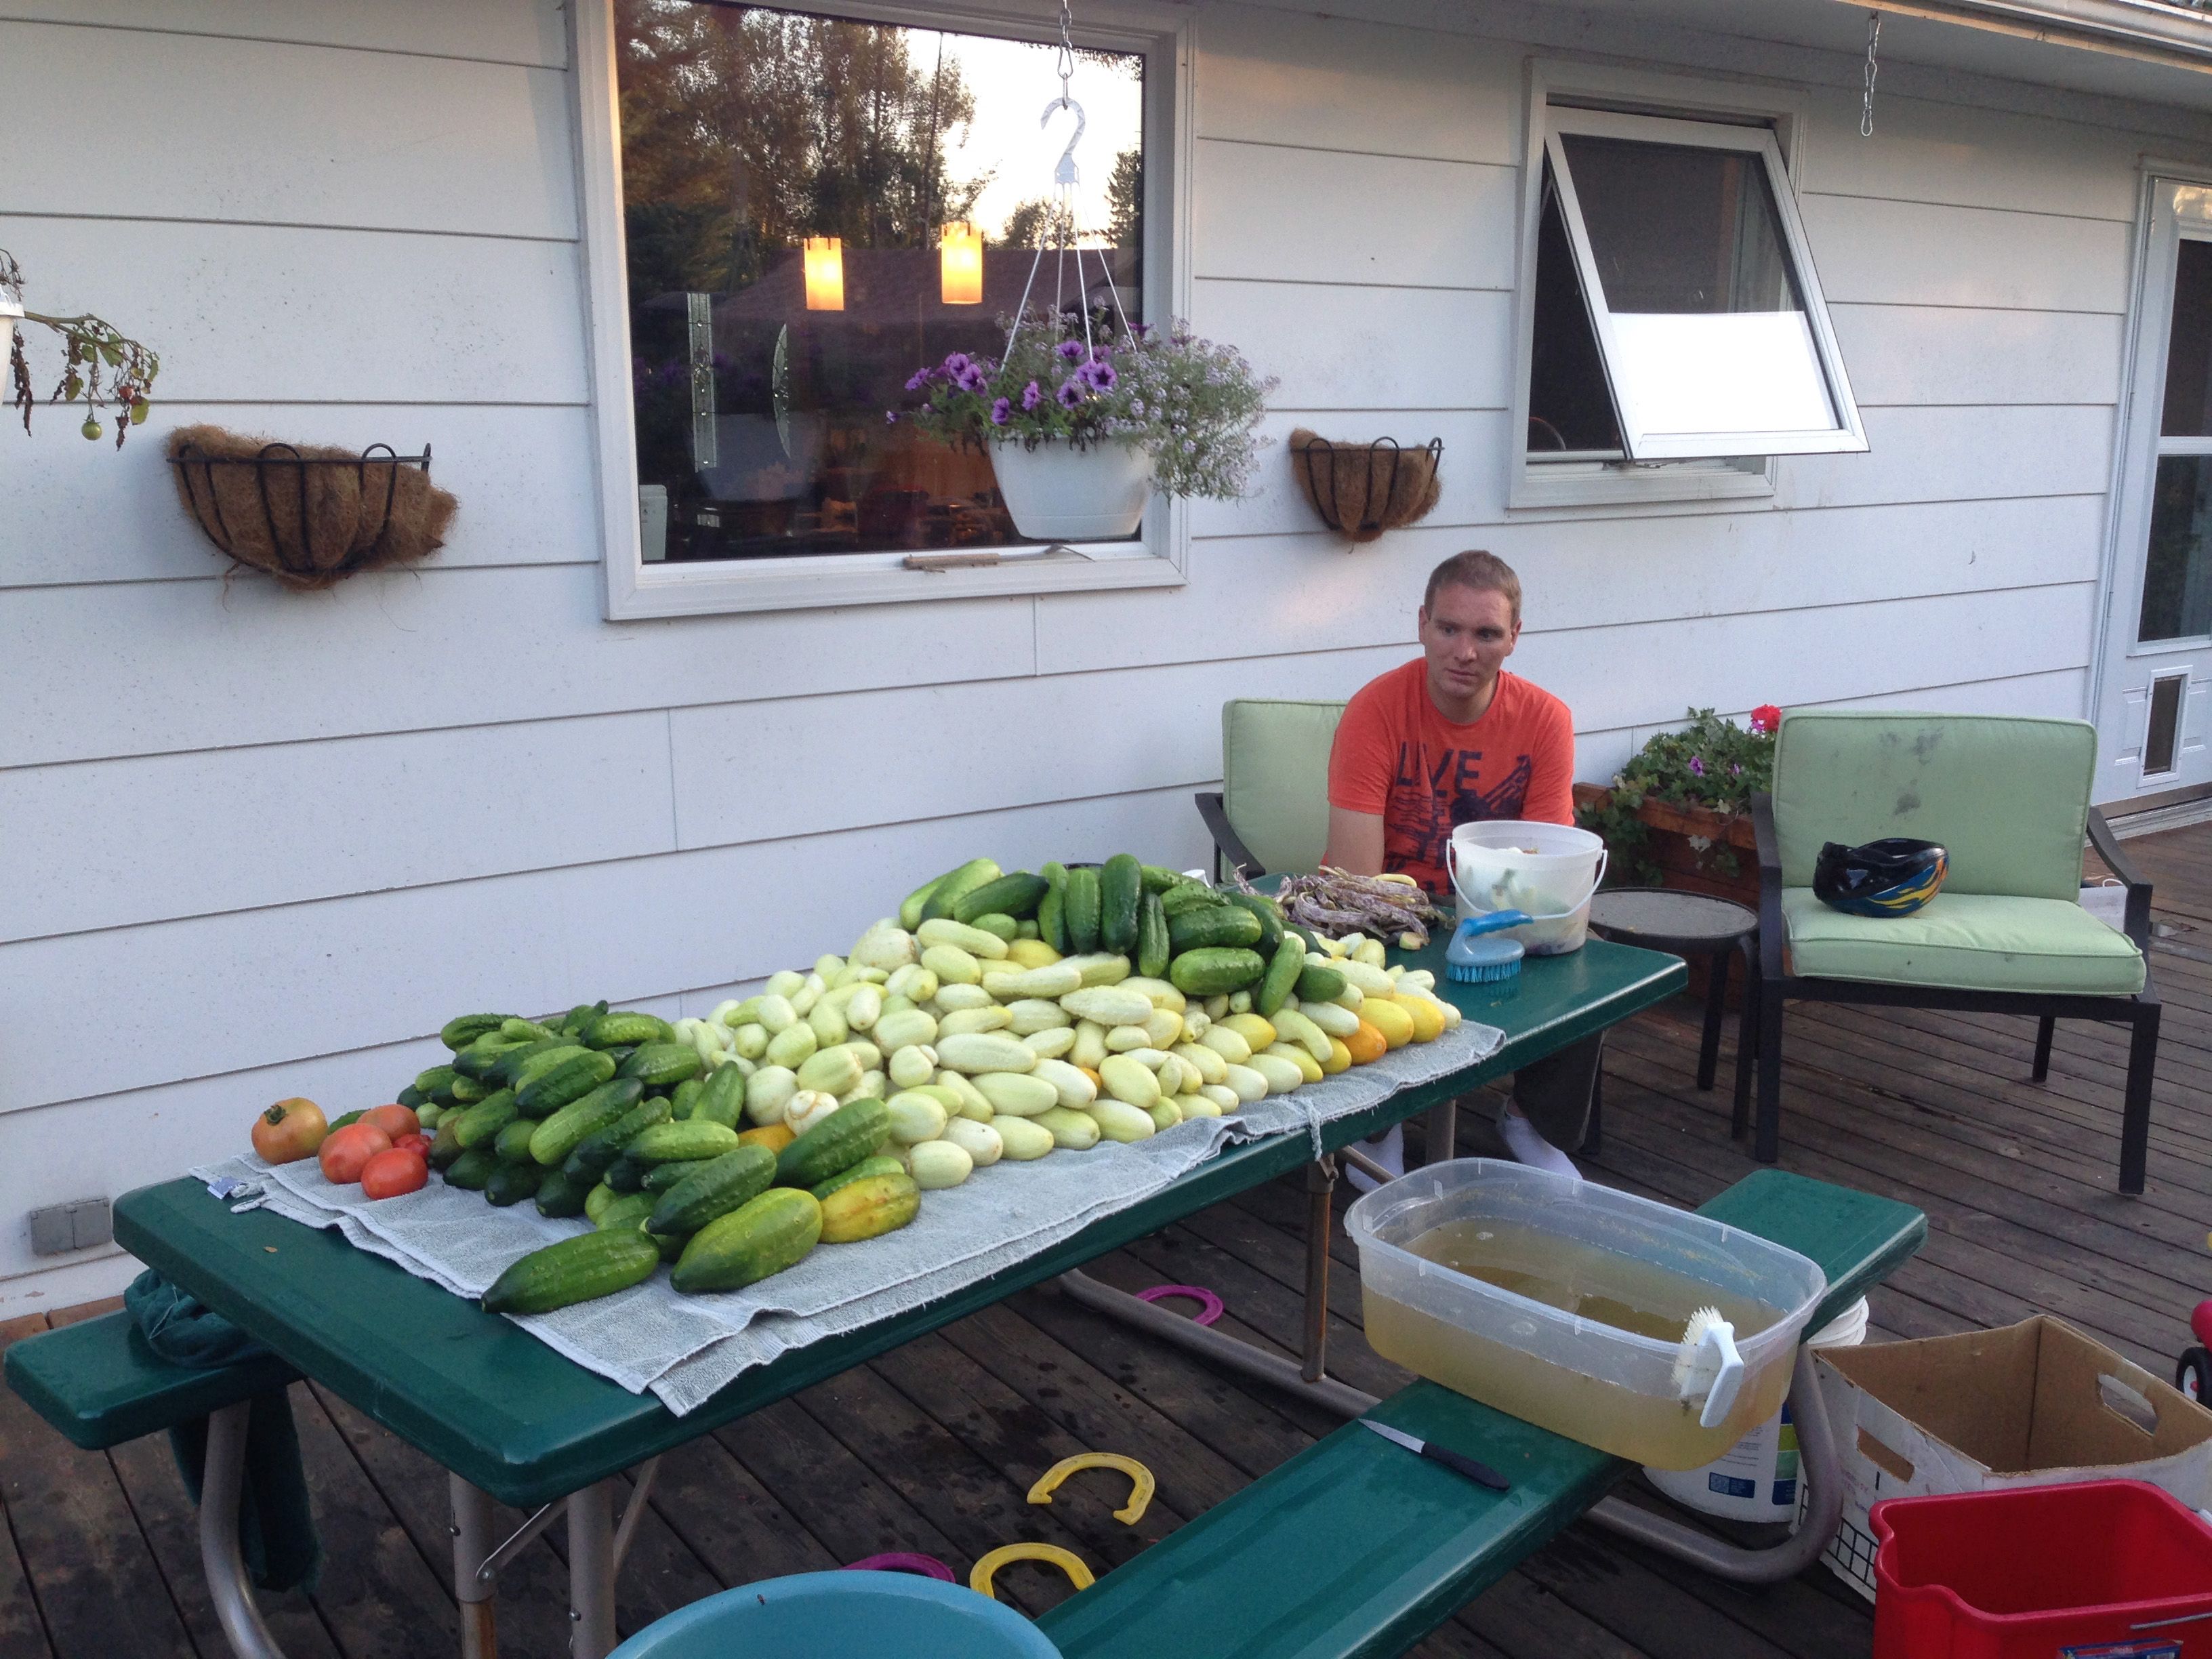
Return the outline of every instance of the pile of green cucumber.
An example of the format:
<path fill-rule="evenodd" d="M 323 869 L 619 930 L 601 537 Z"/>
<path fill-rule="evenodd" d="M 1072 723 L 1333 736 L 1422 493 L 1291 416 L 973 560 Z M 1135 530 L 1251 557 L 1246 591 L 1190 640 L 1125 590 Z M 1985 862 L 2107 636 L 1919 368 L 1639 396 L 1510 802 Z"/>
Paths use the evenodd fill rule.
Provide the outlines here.
<path fill-rule="evenodd" d="M 429 1160 L 448 1185 L 479 1191 L 495 1206 L 531 1200 L 548 1218 L 583 1217 L 595 1230 L 532 1252 L 510 1266 L 483 1297 L 489 1312 L 538 1313 L 617 1292 L 644 1280 L 665 1260 L 676 1290 L 696 1294 L 741 1288 L 797 1263 L 819 1243 L 857 1242 L 907 1224 L 919 1211 L 920 1188 L 896 1161 L 877 1157 L 890 1136 L 890 1113 L 879 1099 L 848 1100 L 778 1152 L 739 1136 L 745 1079 L 738 1066 L 705 1066 L 699 1052 L 657 1017 L 599 1003 L 544 1023 L 494 1014 L 460 1016 L 441 1030 L 453 1060 L 425 1072 L 400 1096 L 435 1133 Z"/>

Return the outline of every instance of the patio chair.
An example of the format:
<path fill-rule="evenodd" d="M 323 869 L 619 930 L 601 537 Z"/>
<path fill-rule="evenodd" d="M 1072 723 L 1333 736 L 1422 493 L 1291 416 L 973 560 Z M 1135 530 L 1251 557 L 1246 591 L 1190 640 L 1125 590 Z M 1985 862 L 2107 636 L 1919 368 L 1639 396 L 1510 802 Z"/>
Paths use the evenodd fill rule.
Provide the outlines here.
<path fill-rule="evenodd" d="M 1330 749 L 1344 702 L 1237 698 L 1223 706 L 1223 789 L 1195 794 L 1198 810 L 1214 842 L 1217 879 L 1240 867 L 1247 879 L 1270 873 L 1310 873 L 1318 867 L 1328 844 L 1327 775 Z"/>
<path fill-rule="evenodd" d="M 2094 727 L 2079 720 L 1875 712 L 1793 712 L 1781 723 L 1771 793 L 1751 798 L 1761 877 L 1757 1158 L 1771 1163 L 1778 1156 L 1783 1007 L 1792 1000 L 2034 1016 L 2039 1022 L 2032 1076 L 2047 1079 L 2055 1020 L 2063 1018 L 2128 1024 L 2132 1031 L 2124 1105 L 2118 1187 L 2124 1194 L 2142 1192 L 2160 1005 L 2147 970 L 2151 888 L 2135 873 L 2089 797 L 2098 744 Z M 1814 860 L 1824 841 L 1856 844 L 1892 836 L 1921 838 L 1945 845 L 1951 862 L 1942 892 L 1910 916 L 1872 918 L 1844 914 L 1815 899 L 1811 886 Z M 2126 888 L 2124 932 L 2113 930 L 2080 904 L 2084 836 Z"/>

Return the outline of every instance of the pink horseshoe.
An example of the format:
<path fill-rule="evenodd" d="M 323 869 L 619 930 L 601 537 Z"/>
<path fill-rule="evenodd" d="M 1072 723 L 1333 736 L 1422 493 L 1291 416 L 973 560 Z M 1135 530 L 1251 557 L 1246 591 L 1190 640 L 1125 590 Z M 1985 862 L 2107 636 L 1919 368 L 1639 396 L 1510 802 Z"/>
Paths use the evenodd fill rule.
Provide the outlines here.
<path fill-rule="evenodd" d="M 913 1553 L 888 1553 L 873 1555 L 848 1565 L 843 1571 L 879 1571 L 908 1572 L 949 1583 L 957 1583 L 954 1572 L 939 1559 L 927 1554 Z"/>
<path fill-rule="evenodd" d="M 1202 1306 L 1191 1322 L 1207 1327 L 1218 1320 L 1225 1310 L 1223 1300 L 1214 1292 L 1204 1287 L 1178 1285 L 1159 1285 L 1138 1292 L 1138 1299 L 1150 1303 L 1170 1297 L 1187 1298 L 1199 1302 Z"/>

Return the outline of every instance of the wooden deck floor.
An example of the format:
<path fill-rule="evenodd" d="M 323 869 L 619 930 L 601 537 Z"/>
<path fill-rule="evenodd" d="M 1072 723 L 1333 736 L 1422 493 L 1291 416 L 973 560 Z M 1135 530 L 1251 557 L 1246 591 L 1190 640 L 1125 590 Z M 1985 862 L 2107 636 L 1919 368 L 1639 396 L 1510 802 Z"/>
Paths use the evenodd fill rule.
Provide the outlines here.
<path fill-rule="evenodd" d="M 620 1586 L 623 1632 L 721 1587 L 896 1549 L 933 1553 L 959 1569 L 999 1542 L 1038 1538 L 1070 1547 L 1103 1571 L 1295 1453 L 1334 1419 L 1131 1334 L 1043 1290 L 1027 1293 L 669 1455 Z M 2125 1200 L 2114 1193 L 2124 1033 L 2062 1026 L 2049 1085 L 2027 1082 L 2033 1030 L 2025 1021 L 1802 1007 L 1788 1019 L 1784 1165 L 1914 1203 L 1930 1216 L 1928 1248 L 1874 1297 L 1875 1340 L 1955 1331 L 2051 1311 L 2161 1372 L 2185 1341 L 2186 1310 L 2212 1287 L 2212 826 L 2135 842 L 2167 930 L 2154 963 L 2166 1005 L 2148 1194 Z M 101 1455 L 76 1452 L 0 1389 L 0 1658 L 158 1659 L 228 1653 L 204 1595 L 181 1482 L 158 1438 Z M 1493 1659 L 1861 1659 L 1870 1645 L 1866 1608 L 1822 1570 L 1762 1594 L 1733 1590 L 1577 1526 L 1459 1614 L 1418 1652 Z M 327 1562 L 316 1592 L 266 1598 L 271 1626 L 293 1659 L 388 1659 L 457 1652 L 442 1477 L 428 1461 L 325 1392 L 301 1384 L 294 1394 Z M 1725 1091 L 1694 1090 L 1695 1011 L 1684 1003 L 1619 1030 L 1608 1050 L 1605 1148 L 1590 1171 L 1603 1181 L 1685 1205 L 1702 1200 L 1754 1166 L 1727 1134 Z M 1224 1328 L 1286 1351 L 1296 1340 L 1301 1273 L 1298 1189 L 1287 1182 L 1216 1208 L 1097 1263 L 1098 1276 L 1129 1289 L 1175 1281 L 1214 1286 L 1230 1307 Z M 501 1638 L 513 1656 L 565 1652 L 564 1574 L 559 1530 L 533 1544 L 502 1581 Z M 1075 1482 L 1045 1511 L 1023 1501 L 1029 1481 L 1057 1458 L 1086 1448 L 1134 1454 L 1158 1474 L 1158 1499 L 1137 1528 L 1111 1520 L 1112 1481 Z M 1360 1387 L 1385 1394 L 1405 1379 L 1364 1346 L 1354 1262 L 1340 1234 L 1334 1298 L 1335 1370 Z M 1047 1570 L 1015 1567 L 1002 1582 L 1032 1612 L 1063 1592 Z M 1482 1113 L 1462 1112 L 1462 1152 L 1494 1150 Z M 58 1313 L 0 1325 L 0 1344 L 72 1316 Z"/>

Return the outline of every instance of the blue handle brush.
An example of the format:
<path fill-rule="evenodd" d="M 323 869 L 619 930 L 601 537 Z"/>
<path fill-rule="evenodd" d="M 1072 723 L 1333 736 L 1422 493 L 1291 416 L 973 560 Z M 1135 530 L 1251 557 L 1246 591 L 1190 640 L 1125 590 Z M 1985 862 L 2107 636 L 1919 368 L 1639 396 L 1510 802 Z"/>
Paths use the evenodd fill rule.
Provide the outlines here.
<path fill-rule="evenodd" d="M 1518 975 L 1524 952 L 1519 941 L 1488 936 L 1530 923 L 1534 918 L 1521 910 L 1499 910 L 1460 922 L 1447 948 L 1446 976 L 1457 982 L 1498 982 Z"/>

